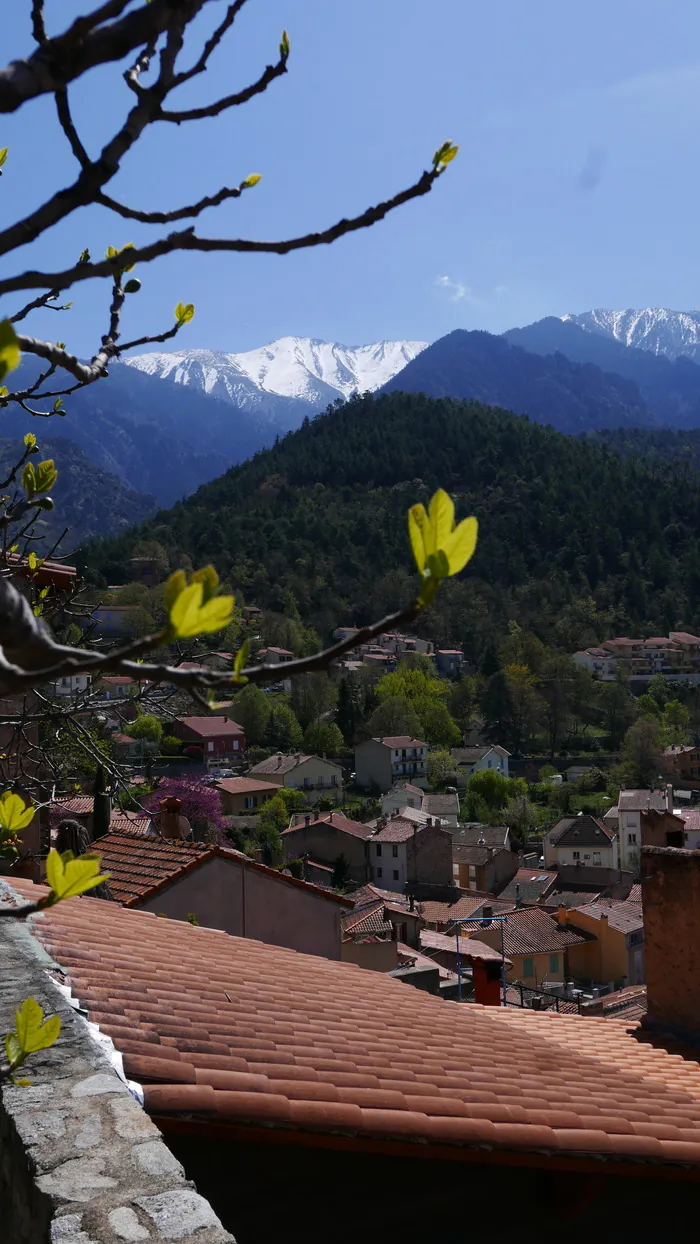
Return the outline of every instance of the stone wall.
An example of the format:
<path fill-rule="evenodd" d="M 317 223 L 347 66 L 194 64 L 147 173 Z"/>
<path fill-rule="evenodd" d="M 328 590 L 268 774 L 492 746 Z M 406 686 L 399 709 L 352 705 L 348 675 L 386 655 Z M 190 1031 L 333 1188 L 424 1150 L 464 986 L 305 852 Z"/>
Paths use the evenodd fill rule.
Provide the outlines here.
<path fill-rule="evenodd" d="M 648 847 L 643 849 L 641 856 L 642 890 L 648 1008 L 645 1025 L 698 1041 L 700 1037 L 700 968 L 696 949 L 700 932 L 700 852 L 673 848 Z"/>
<path fill-rule="evenodd" d="M 28 927 L 4 918 L 0 923 L 0 1035 L 14 1027 L 14 1007 L 28 996 L 36 998 L 47 1014 L 60 1013 L 62 1032 L 55 1046 L 30 1057 L 21 1074 L 32 1081 L 28 1088 L 6 1084 L 0 1093 L 0 1239 L 8 1244 L 111 1244 L 178 1240 L 181 1244 L 235 1244 L 206 1200 L 200 1196 L 156 1128 L 91 1035 L 83 1018 L 69 1004 L 51 979 L 61 980 L 60 968 L 47 957 Z M 0 904 L 5 897 L 0 883 Z"/>

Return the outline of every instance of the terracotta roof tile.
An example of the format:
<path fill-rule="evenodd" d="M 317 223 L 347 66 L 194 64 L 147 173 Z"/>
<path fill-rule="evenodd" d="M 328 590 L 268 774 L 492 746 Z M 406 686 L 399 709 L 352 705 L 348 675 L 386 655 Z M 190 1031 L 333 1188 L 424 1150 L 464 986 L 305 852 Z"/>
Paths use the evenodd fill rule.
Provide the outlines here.
<path fill-rule="evenodd" d="M 247 940 L 86 897 L 68 900 L 29 922 L 29 928 L 63 968 L 74 997 L 85 998 L 88 1014 L 109 1029 L 128 1066 L 143 1083 L 146 1108 L 156 1119 L 185 1115 L 190 1126 L 283 1128 L 279 1138 L 294 1144 L 295 1132 L 342 1132 L 349 1149 L 373 1148 L 378 1140 L 391 1140 L 395 1152 L 431 1154 L 431 1148 L 488 1146 L 492 1160 L 509 1161 L 515 1150 L 544 1166 L 582 1156 L 602 1158 L 608 1169 L 630 1170 L 630 1163 L 673 1168 L 697 1178 L 700 1168 L 700 1071 L 696 1053 L 665 1047 L 661 1039 L 606 1020 L 451 1003 L 411 988 L 380 973 Z M 47 892 L 22 878 L 11 884 L 28 900 Z"/>
<path fill-rule="evenodd" d="M 191 716 L 178 719 L 181 724 L 202 738 L 209 738 L 221 736 L 241 736 L 244 732 L 242 726 L 225 716 L 215 716 L 205 717 Z"/>
<path fill-rule="evenodd" d="M 561 926 L 550 915 L 538 908 L 533 907 L 515 910 L 509 913 L 504 928 L 504 948 L 506 955 L 526 955 L 551 952 L 561 949 L 567 946 L 579 944 L 588 939 L 586 935 L 565 926 Z M 483 932 L 478 935 L 483 938 Z"/>

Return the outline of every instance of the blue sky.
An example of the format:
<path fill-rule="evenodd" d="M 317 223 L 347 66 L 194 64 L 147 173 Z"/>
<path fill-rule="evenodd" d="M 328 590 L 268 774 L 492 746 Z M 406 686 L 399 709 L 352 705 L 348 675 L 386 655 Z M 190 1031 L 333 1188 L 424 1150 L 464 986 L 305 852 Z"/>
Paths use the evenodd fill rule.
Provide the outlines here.
<path fill-rule="evenodd" d="M 283 26 L 291 38 L 290 72 L 258 100 L 215 119 L 178 126 L 155 125 L 107 190 L 139 208 L 169 208 L 260 171 L 264 180 L 244 197 L 200 217 L 202 233 L 279 237 L 326 225 L 406 186 L 428 165 L 434 148 L 448 138 L 460 143 L 460 155 L 431 195 L 402 209 L 378 226 L 328 247 L 290 257 L 175 256 L 141 270 L 142 292 L 130 300 L 126 335 L 166 328 L 178 298 L 196 303 L 197 317 L 178 339 L 180 344 L 240 351 L 291 333 L 356 344 L 383 338 L 434 339 L 458 326 L 499 331 L 540 317 L 599 306 L 700 307 L 700 243 L 696 218 L 700 172 L 700 8 L 690 0 L 589 0 L 585 3 L 443 0 L 250 0 L 207 73 L 189 87 L 182 104 L 203 103 L 248 83 L 274 56 Z M 14 219 L 75 176 L 72 158 L 47 100 L 0 120 L 0 145 L 11 149 L 0 187 L 4 220 Z M 5 261 L 5 273 L 33 266 L 60 267 L 86 245 L 98 255 L 109 245 L 155 237 L 155 229 L 114 219 L 100 209 L 88 209 Z M 74 113 L 91 154 L 118 124 L 131 99 L 116 67 L 84 76 L 72 90 Z M 64 316 L 36 315 L 27 330 L 59 336 L 83 355 L 96 349 L 105 319 L 106 284 L 95 283 L 76 292 L 76 305 Z M 31 50 L 27 0 L 3 6 L 3 50 L 9 58 Z M 93 6 L 86 0 L 46 0 L 50 27 Z M 223 9 L 218 0 L 198 29 L 203 33 Z"/>

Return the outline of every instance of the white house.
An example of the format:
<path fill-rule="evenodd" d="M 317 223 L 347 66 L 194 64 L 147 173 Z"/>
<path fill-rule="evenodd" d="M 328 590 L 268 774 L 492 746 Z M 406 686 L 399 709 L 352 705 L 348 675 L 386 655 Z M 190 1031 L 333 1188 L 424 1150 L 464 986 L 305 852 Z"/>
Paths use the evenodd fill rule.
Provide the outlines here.
<path fill-rule="evenodd" d="M 51 687 L 51 693 L 55 695 L 64 696 L 73 696 L 77 694 L 81 694 L 89 690 L 92 680 L 90 675 L 86 674 L 70 674 L 57 680 Z"/>
<path fill-rule="evenodd" d="M 507 777 L 509 773 L 508 765 L 510 753 L 498 744 L 458 748 L 452 749 L 452 756 L 458 770 L 468 776 L 476 772 L 484 770 L 494 770 Z"/>
<path fill-rule="evenodd" d="M 618 829 L 620 848 L 620 867 L 635 873 L 639 873 L 641 845 L 641 812 L 653 811 L 673 813 L 673 787 L 669 784 L 662 790 L 657 791 L 643 790 L 623 790 L 619 792 L 617 809 L 618 815 Z"/>
<path fill-rule="evenodd" d="M 420 787 L 404 782 L 397 782 L 392 787 L 381 799 L 381 805 L 382 815 L 389 817 L 407 807 L 420 810 L 422 806 L 423 792 Z"/>
<path fill-rule="evenodd" d="M 406 735 L 370 739 L 357 745 L 355 749 L 356 784 L 361 787 L 379 786 L 380 792 L 389 792 L 393 785 L 403 779 L 408 779 L 411 785 L 420 786 L 427 785 L 427 764 L 428 744 Z"/>
<path fill-rule="evenodd" d="M 613 830 L 602 821 L 587 814 L 562 818 L 544 837 L 544 869 L 576 865 L 594 868 L 616 869 L 620 867 L 618 837 Z"/>

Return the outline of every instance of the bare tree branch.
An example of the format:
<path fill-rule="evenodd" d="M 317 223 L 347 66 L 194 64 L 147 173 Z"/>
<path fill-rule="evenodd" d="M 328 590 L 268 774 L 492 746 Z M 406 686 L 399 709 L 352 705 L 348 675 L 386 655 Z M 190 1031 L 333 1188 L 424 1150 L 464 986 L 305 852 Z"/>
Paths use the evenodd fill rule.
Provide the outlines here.
<path fill-rule="evenodd" d="M 67 89 L 61 88 L 55 92 L 55 99 L 58 118 L 71 147 L 73 153 L 83 169 L 87 168 L 90 164 L 90 159 L 81 141 L 74 124 L 70 110 Z"/>
<path fill-rule="evenodd" d="M 229 198 L 238 198 L 243 193 L 243 189 L 239 186 L 232 188 L 224 188 L 212 196 L 205 197 L 195 204 L 167 212 L 150 211 L 150 212 L 136 210 L 120 203 L 104 193 L 100 193 L 96 196 L 94 201 L 98 204 L 108 208 L 123 217 L 129 219 L 133 219 L 144 223 L 161 224 L 198 216 L 205 209 L 217 206 Z"/>
<path fill-rule="evenodd" d="M 192 68 L 177 75 L 174 85 L 178 86 L 202 72 L 206 69 L 209 58 L 232 25 L 238 13 L 248 0 L 235 0 L 229 5 L 225 17 L 207 41 L 198 60 Z"/>
<path fill-rule="evenodd" d="M 40 46 L 44 44 L 46 40 L 46 32 L 44 18 L 44 0 L 32 0 L 31 21 L 32 19 L 32 31 L 34 39 Z"/>
<path fill-rule="evenodd" d="M 352 232 L 372 226 L 393 210 L 407 202 L 430 192 L 435 182 L 442 174 L 443 169 L 439 167 L 423 173 L 417 182 L 407 189 L 351 218 L 345 218 L 325 230 L 290 239 L 275 241 L 261 241 L 250 239 L 223 239 L 198 237 L 192 228 L 176 233 L 151 244 L 129 250 L 124 263 L 145 263 L 177 251 L 260 253 L 284 255 L 294 251 L 331 243 Z M 0 281 L 0 295 L 26 289 L 51 287 L 62 290 L 84 280 L 112 276 L 119 265 L 119 258 L 78 265 L 61 272 L 50 273 L 31 271 Z"/>
<path fill-rule="evenodd" d="M 221 99 L 210 105 L 183 111 L 161 111 L 158 119 L 179 124 L 183 122 L 213 117 L 228 109 L 245 103 L 255 96 L 264 92 L 274 80 L 287 72 L 287 56 L 282 56 L 275 65 L 268 65 L 258 80 L 245 89 Z"/>
<path fill-rule="evenodd" d="M 93 67 L 122 59 L 138 48 L 148 45 L 170 28 L 174 20 L 185 24 L 193 19 L 209 0 L 155 0 L 148 4 L 141 4 L 130 14 L 119 16 L 128 5 L 129 0 L 111 0 L 86 17 L 78 18 L 64 34 L 47 40 L 28 58 L 12 62 L 0 71 L 0 113 L 12 113 L 30 100 L 44 94 L 53 94 Z M 110 25 L 103 24 L 113 17 Z"/>
<path fill-rule="evenodd" d="M 17 323 L 24 319 L 30 312 L 36 309 L 46 307 L 58 298 L 60 291 L 55 290 L 51 290 L 39 296 L 33 300 L 13 316 L 9 317 L 12 323 Z M 53 310 L 59 308 L 49 308 Z"/>

